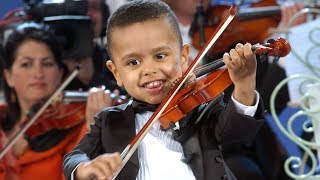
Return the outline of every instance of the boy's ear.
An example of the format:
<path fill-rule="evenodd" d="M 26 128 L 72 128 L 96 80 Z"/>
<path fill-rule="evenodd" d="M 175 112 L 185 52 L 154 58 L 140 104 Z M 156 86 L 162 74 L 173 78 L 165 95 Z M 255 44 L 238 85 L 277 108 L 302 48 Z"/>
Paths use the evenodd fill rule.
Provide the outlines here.
<path fill-rule="evenodd" d="M 117 85 L 120 87 L 124 86 L 123 85 L 123 84 L 117 69 L 114 63 L 110 60 L 109 59 L 106 63 L 106 65 L 108 68 L 113 74 L 117 82 Z"/>
<path fill-rule="evenodd" d="M 189 64 L 189 58 L 190 48 L 188 44 L 184 44 L 181 51 L 181 62 L 182 70 L 184 73 L 187 69 Z"/>

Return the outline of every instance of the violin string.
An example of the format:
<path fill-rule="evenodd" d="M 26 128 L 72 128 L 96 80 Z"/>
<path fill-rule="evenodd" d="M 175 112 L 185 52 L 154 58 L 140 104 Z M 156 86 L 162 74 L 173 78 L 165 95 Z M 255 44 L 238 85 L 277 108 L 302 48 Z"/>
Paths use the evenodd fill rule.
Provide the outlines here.
<path fill-rule="evenodd" d="M 218 59 L 212 62 L 208 63 L 207 64 L 200 67 L 194 70 L 194 73 L 196 77 L 199 77 L 203 75 L 218 69 L 219 68 L 225 65 L 222 58 L 221 58 L 219 59 Z"/>

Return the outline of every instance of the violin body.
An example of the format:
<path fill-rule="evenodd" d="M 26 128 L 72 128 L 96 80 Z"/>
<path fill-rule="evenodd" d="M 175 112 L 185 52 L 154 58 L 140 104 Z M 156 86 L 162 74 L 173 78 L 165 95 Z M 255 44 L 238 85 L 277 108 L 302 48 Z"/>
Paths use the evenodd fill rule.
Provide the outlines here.
<path fill-rule="evenodd" d="M 252 44 L 261 42 L 268 38 L 270 34 L 268 29 L 277 27 L 281 19 L 281 13 L 280 8 L 275 0 L 264 0 L 257 3 L 252 3 L 251 8 L 244 9 L 240 9 L 237 15 L 217 41 L 208 54 L 213 60 L 220 56 L 220 54 L 227 51 L 237 43 L 244 43 L 249 42 Z M 203 31 L 205 40 L 208 40 L 210 36 L 217 29 L 217 24 L 221 21 L 221 17 L 225 14 L 229 7 L 226 5 L 210 6 L 205 13 L 205 19 Z M 200 49 L 202 46 L 199 29 L 194 23 L 190 30 L 190 34 L 192 38 L 192 44 L 196 49 Z"/>
<path fill-rule="evenodd" d="M 86 121 L 85 117 L 86 109 L 86 101 L 88 96 L 88 92 L 65 91 L 63 96 L 63 100 L 57 103 L 51 104 L 33 124 L 27 129 L 26 133 L 30 138 L 35 137 L 44 134 L 52 129 L 56 129 L 61 130 L 70 128 L 78 125 Z M 119 95 L 118 97 L 114 97 L 112 105 L 114 106 L 127 102 L 127 98 L 123 95 Z M 25 121 L 25 125 L 26 123 L 29 121 Z"/>
<path fill-rule="evenodd" d="M 0 160 L 0 180 L 19 180 L 26 179 L 43 180 L 41 179 L 52 180 L 63 179 L 63 173 L 62 169 L 56 167 L 61 167 L 63 156 L 68 152 L 72 150 L 74 146 L 78 143 L 86 132 L 87 131 L 87 127 L 85 123 L 84 123 L 76 127 L 71 130 L 66 137 L 57 144 L 49 149 L 41 152 L 35 151 L 30 148 L 25 149 L 23 154 L 19 155 L 18 159 L 11 148 Z M 0 128 L 0 145 L 1 149 L 7 144 L 10 139 L 8 139 L 6 134 Z M 6 104 L 0 104 L 0 114 L 1 118 L 4 118 L 8 110 Z"/>
<path fill-rule="evenodd" d="M 202 104 L 210 101 L 217 97 L 221 93 L 229 86 L 232 82 L 229 76 L 227 69 L 217 70 L 215 69 L 205 75 L 200 77 L 193 83 L 189 85 L 178 91 L 178 92 L 173 98 L 170 102 L 167 107 L 161 115 L 159 121 L 163 128 L 166 129 L 170 128 L 172 123 L 173 124 L 180 120 L 187 115 L 188 112 L 190 112 L 197 107 Z M 262 44 L 254 44 L 252 47 L 252 51 L 260 55 L 270 56 L 274 56 L 276 60 L 289 54 L 291 50 L 291 46 L 286 40 L 282 38 L 275 39 L 277 40 L 270 39 L 268 43 Z M 220 59 L 213 62 L 215 68 L 221 67 L 219 64 L 223 65 L 224 64 L 222 59 Z"/>
<path fill-rule="evenodd" d="M 26 132 L 26 134 L 30 137 L 35 137 L 43 134 L 53 129 L 67 129 L 75 126 L 80 124 L 81 123 L 85 122 L 85 117 L 86 103 L 82 102 L 76 102 L 74 103 L 62 103 L 54 104 L 48 107 L 45 111 Z"/>
<path fill-rule="evenodd" d="M 170 124 L 175 123 L 186 116 L 187 113 L 199 106 L 199 105 L 210 101 L 216 97 L 228 87 L 232 83 L 227 70 L 225 69 L 223 70 L 219 70 L 209 74 L 209 75 L 198 78 L 197 81 L 180 90 L 169 104 L 164 113 L 160 116 L 159 120 L 163 128 L 166 129 L 170 128 Z"/>

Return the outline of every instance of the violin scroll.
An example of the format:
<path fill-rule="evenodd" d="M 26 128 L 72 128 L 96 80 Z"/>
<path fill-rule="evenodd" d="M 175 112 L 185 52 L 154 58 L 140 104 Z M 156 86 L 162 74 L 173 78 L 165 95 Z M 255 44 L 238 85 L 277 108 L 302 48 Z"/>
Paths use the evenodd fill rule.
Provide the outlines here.
<path fill-rule="evenodd" d="M 289 54 L 291 50 L 291 47 L 287 40 L 283 38 L 280 37 L 275 40 L 274 39 L 270 39 L 264 44 L 263 45 L 259 44 L 259 43 L 252 46 L 252 49 L 255 53 L 265 57 L 268 56 L 273 56 L 274 58 L 274 63 L 278 61 L 280 57 L 283 57 Z"/>

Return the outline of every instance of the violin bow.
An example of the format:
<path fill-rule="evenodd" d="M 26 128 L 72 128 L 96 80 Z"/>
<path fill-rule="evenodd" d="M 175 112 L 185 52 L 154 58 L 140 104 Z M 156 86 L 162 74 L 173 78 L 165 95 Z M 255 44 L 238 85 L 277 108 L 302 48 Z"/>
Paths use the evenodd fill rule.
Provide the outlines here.
<path fill-rule="evenodd" d="M 191 74 L 195 68 L 203 58 L 223 32 L 230 23 L 235 16 L 237 12 L 237 8 L 235 6 L 231 6 L 223 18 L 219 25 L 215 31 L 211 36 L 209 41 L 206 42 L 197 56 L 192 62 L 184 74 L 175 85 L 150 118 L 142 128 L 137 134 L 130 142 L 122 152 L 120 155 L 122 160 L 122 164 L 120 168 L 117 172 L 113 179 L 115 179 L 128 161 L 134 153 L 146 135 L 151 129 L 151 128 L 161 115 L 182 86 L 187 79 Z"/>
<path fill-rule="evenodd" d="M 0 153 L 0 159 L 5 155 L 18 139 L 21 135 L 25 133 L 40 116 L 51 104 L 53 101 L 59 97 L 66 86 L 78 75 L 80 67 L 81 66 L 77 65 L 74 70 L 70 74 L 64 81 L 55 91 L 50 97 L 41 107 L 27 123 L 20 129 L 18 133 L 16 133 L 13 137 L 6 145 L 2 150 Z"/>

